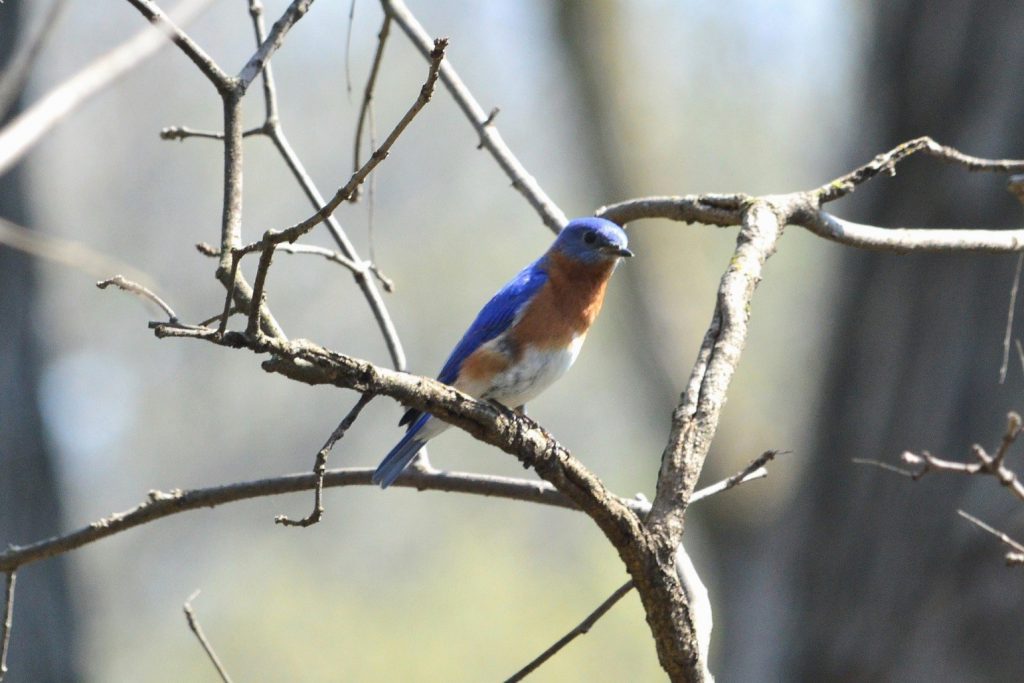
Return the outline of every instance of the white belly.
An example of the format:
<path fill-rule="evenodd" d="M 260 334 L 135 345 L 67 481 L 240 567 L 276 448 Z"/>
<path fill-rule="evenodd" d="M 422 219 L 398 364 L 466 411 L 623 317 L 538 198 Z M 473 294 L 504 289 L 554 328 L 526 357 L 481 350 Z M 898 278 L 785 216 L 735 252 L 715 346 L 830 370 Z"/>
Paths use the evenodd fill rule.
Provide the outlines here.
<path fill-rule="evenodd" d="M 563 350 L 527 350 L 518 362 L 496 376 L 479 397 L 495 400 L 511 408 L 520 406 L 535 398 L 567 371 L 575 362 L 586 335 L 579 335 Z"/>

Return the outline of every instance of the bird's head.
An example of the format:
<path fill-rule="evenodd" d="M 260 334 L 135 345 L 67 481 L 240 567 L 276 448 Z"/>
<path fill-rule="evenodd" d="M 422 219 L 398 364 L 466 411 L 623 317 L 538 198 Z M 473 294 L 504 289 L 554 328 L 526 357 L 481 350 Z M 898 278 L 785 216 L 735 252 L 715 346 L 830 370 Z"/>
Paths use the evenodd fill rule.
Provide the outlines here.
<path fill-rule="evenodd" d="M 551 249 L 557 251 L 575 260 L 590 264 L 599 264 L 612 262 L 623 257 L 632 257 L 633 253 L 627 248 L 628 240 L 623 228 L 608 220 L 594 217 L 572 219 L 558 235 Z"/>

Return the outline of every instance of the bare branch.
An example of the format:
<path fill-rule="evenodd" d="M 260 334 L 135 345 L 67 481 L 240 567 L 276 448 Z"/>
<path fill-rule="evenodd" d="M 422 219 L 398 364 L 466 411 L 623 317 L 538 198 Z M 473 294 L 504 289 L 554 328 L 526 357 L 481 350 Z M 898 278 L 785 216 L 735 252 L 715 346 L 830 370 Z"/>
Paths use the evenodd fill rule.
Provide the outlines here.
<path fill-rule="evenodd" d="M 274 244 L 269 247 L 261 252 L 253 287 L 252 301 L 250 308 L 246 334 L 250 336 L 256 336 L 260 330 L 260 317 L 267 313 L 265 284 L 274 252 Z"/>
<path fill-rule="evenodd" d="M 390 33 L 390 28 L 392 19 L 390 14 L 386 13 L 378 36 L 378 40 L 374 58 L 364 91 L 359 113 L 354 141 L 353 164 L 353 171 L 357 170 L 361 164 L 362 133 L 371 111 L 371 105 L 376 82 L 382 62 L 385 46 Z M 354 193 L 349 201 L 356 201 L 359 193 Z"/>
<path fill-rule="evenodd" d="M 958 509 L 958 514 L 977 526 L 1000 539 L 1005 545 L 1009 546 L 1013 551 L 1006 553 L 1006 561 L 1008 566 L 1024 566 L 1024 546 L 1013 539 L 1006 534 L 992 527 L 986 523 L 961 509 Z"/>
<path fill-rule="evenodd" d="M 16 574 L 13 568 L 5 571 L 5 587 L 2 613 L 3 617 L 0 623 L 0 682 L 4 678 L 7 671 L 6 660 L 12 626 L 14 593 L 15 592 Z"/>
<path fill-rule="evenodd" d="M 294 0 L 272 27 L 269 34 L 237 76 L 237 81 L 243 93 L 262 70 L 273 54 L 283 43 L 284 39 L 288 32 L 305 14 L 314 0 Z"/>
<path fill-rule="evenodd" d="M 516 683 L 521 681 L 565 647 L 577 637 L 586 634 L 600 618 L 612 608 L 618 601 L 632 590 L 636 586 L 631 579 L 622 585 L 618 589 L 579 624 L 524 667 L 508 678 L 505 683 Z"/>
<path fill-rule="evenodd" d="M 1016 160 L 992 160 L 966 155 L 951 147 L 938 144 L 929 137 L 925 136 L 905 142 L 889 151 L 878 155 L 870 162 L 812 191 L 817 197 L 819 204 L 830 202 L 850 194 L 860 185 L 881 174 L 894 176 L 896 164 L 919 152 L 944 161 L 962 166 L 972 171 L 982 171 L 1008 174 L 1024 172 L 1024 161 Z"/>
<path fill-rule="evenodd" d="M 752 479 L 759 472 L 764 471 L 767 476 L 766 465 L 773 461 L 777 456 L 791 453 L 791 451 L 773 450 L 766 450 L 741 470 L 724 481 L 721 490 L 724 491 Z"/>
<path fill-rule="evenodd" d="M 567 223 L 566 216 L 547 195 L 507 146 L 497 129 L 491 123 L 488 116 L 458 75 L 450 61 L 446 60 L 441 66 L 441 79 L 462 111 L 479 135 L 484 147 L 488 150 L 511 181 L 514 188 L 522 194 L 549 228 L 556 233 Z M 429 57 L 432 49 L 432 42 L 429 35 L 404 3 L 400 0 L 380 0 L 386 14 L 394 19 L 424 57 Z"/>
<path fill-rule="evenodd" d="M 854 464 L 867 465 L 873 466 L 911 479 L 915 479 L 915 473 L 909 470 L 903 469 L 884 462 L 875 460 L 858 458 L 851 458 L 851 460 Z"/>
<path fill-rule="evenodd" d="M 374 168 L 389 155 L 391 147 L 431 98 L 447 43 L 447 39 L 437 39 L 427 79 L 421 89 L 418 97 L 381 145 L 370 157 L 335 194 L 336 195 L 311 217 L 282 231 L 268 231 L 261 240 L 238 249 L 240 255 L 265 250 L 268 246 L 294 241 L 309 231 L 337 209 L 340 204 L 345 201 Z"/>
<path fill-rule="evenodd" d="M 845 245 L 863 249 L 901 253 L 915 251 L 937 252 L 944 251 L 971 251 L 997 253 L 1018 252 L 1024 249 L 1024 230 L 941 229 L 919 228 L 886 228 L 861 224 L 836 217 L 823 211 L 804 216 L 795 216 L 792 222 L 806 228 L 821 237 Z"/>
<path fill-rule="evenodd" d="M 0 175 L 12 167 L 43 135 L 86 101 L 105 88 L 167 44 L 167 36 L 159 27 L 147 27 L 119 46 L 100 56 L 27 108 L 0 131 Z M 209 4 L 211 0 L 183 0 L 175 10 L 175 16 L 184 23 L 191 19 Z"/>
<path fill-rule="evenodd" d="M 27 564 L 68 552 L 110 536 L 165 517 L 189 511 L 210 508 L 242 500 L 313 490 L 317 484 L 317 476 L 309 471 L 264 479 L 190 490 L 150 491 L 147 500 L 128 511 L 113 514 L 67 534 L 53 537 L 22 546 L 12 545 L 0 553 L 0 571 L 9 572 Z M 547 482 L 462 472 L 420 472 L 406 470 L 393 486 L 418 490 L 466 494 L 528 502 L 572 510 L 578 509 L 576 505 Z M 343 468 L 326 471 L 323 484 L 324 488 L 352 486 L 373 486 L 371 479 L 374 468 Z M 640 516 L 650 508 L 642 502 L 625 500 L 621 503 Z"/>
<path fill-rule="evenodd" d="M 191 604 L 194 599 L 198 596 L 200 591 L 196 590 L 187 599 L 182 607 L 189 627 L 197 639 L 210 660 L 216 669 L 219 676 L 224 683 L 231 683 L 231 678 L 222 664 L 202 630 Z"/>
<path fill-rule="evenodd" d="M 941 459 L 926 451 L 916 453 L 905 451 L 900 458 L 907 464 L 919 467 L 911 476 L 916 480 L 934 471 L 950 472 L 967 475 L 991 475 L 1019 499 L 1024 501 L 1024 484 L 1013 471 L 1006 467 L 1004 463 L 1005 457 L 1010 447 L 1022 432 L 1022 423 L 1019 414 L 1012 412 L 1007 415 L 1007 427 L 995 456 L 990 455 L 979 445 L 974 445 L 971 450 L 977 462 L 969 463 L 958 462 Z"/>
<path fill-rule="evenodd" d="M 194 41 L 166 14 L 152 0 L 126 0 L 132 5 L 156 28 L 155 34 L 169 37 L 212 83 L 218 91 L 222 92 L 232 86 L 232 80 L 200 46 Z"/>
<path fill-rule="evenodd" d="M 217 131 L 196 130 L 185 126 L 171 126 L 161 129 L 159 134 L 160 138 L 166 140 L 174 140 L 181 141 L 190 138 L 194 138 L 218 140 L 224 140 L 224 133 Z M 263 127 L 245 130 L 242 134 L 243 137 L 249 137 L 265 133 Z"/>
<path fill-rule="evenodd" d="M 1000 368 L 999 379 L 1000 384 L 1005 383 L 1009 362 L 1010 349 L 1016 300 L 1019 288 L 1022 266 L 1024 266 L 1024 251 L 1018 257 L 1012 287 L 1011 285 L 1010 300 L 1008 305 L 1007 322 L 1003 345 L 1003 360 Z"/>
<path fill-rule="evenodd" d="M 644 218 L 662 218 L 691 224 L 696 223 L 726 227 L 741 224 L 743 207 L 753 199 L 746 195 L 713 195 L 667 196 L 639 198 L 601 207 L 594 214 L 622 225 Z"/>
<path fill-rule="evenodd" d="M 317 255 L 344 267 L 354 274 L 364 274 L 368 272 L 373 274 L 383 287 L 385 291 L 391 293 L 394 289 L 394 282 L 382 272 L 374 263 L 367 261 L 356 263 L 336 251 L 313 245 L 289 244 L 279 245 L 277 250 L 285 253 Z"/>
<path fill-rule="evenodd" d="M 122 290 L 136 295 L 153 303 L 163 310 L 169 319 L 169 322 L 174 323 L 178 322 L 177 316 L 167 303 L 157 295 L 149 289 L 138 283 L 128 280 L 121 275 L 115 275 L 114 277 L 95 283 L 99 289 L 105 289 L 109 286 L 113 285 Z"/>
<path fill-rule="evenodd" d="M 312 474 L 316 475 L 316 485 L 314 491 L 314 507 L 309 516 L 297 521 L 293 520 L 284 515 L 280 515 L 275 518 L 275 522 L 287 526 L 295 526 L 306 527 L 319 522 L 322 517 L 324 510 L 322 502 L 322 495 L 328 455 L 335 445 L 351 427 L 365 406 L 374 398 L 373 394 L 367 393 L 362 395 L 354 406 L 342 420 L 317 454 Z"/>
<path fill-rule="evenodd" d="M 663 454 L 656 495 L 648 522 L 653 529 L 661 529 L 671 547 L 678 547 L 682 536 L 684 512 L 708 452 L 728 386 L 737 365 L 745 342 L 750 303 L 764 263 L 773 252 L 783 229 L 777 207 L 763 200 L 754 200 L 744 212 L 743 228 L 738 236 L 736 250 L 720 283 L 716 309 L 700 350 L 687 387 L 673 416 L 671 433 Z"/>

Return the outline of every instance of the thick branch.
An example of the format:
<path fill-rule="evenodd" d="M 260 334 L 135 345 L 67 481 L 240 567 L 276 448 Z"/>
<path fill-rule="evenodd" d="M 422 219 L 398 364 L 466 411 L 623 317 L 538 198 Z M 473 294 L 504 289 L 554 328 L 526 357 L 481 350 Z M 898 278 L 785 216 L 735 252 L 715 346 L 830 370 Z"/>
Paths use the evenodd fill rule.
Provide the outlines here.
<path fill-rule="evenodd" d="M 743 226 L 737 238 L 737 247 L 719 286 L 716 308 L 685 391 L 673 415 L 670 437 L 663 454 L 656 494 L 648 524 L 663 533 L 665 543 L 674 549 L 682 538 L 684 512 L 710 447 L 729 384 L 737 366 L 746 338 L 751 301 L 765 262 L 773 252 L 782 232 L 782 220 L 775 205 L 764 200 L 754 200 L 744 212 Z"/>

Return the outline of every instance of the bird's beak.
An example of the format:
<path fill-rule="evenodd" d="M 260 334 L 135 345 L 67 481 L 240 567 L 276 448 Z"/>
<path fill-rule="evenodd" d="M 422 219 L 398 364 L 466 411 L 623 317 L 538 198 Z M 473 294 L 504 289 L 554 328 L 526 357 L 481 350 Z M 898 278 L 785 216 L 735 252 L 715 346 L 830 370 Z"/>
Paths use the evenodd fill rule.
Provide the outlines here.
<path fill-rule="evenodd" d="M 608 255 L 627 258 L 635 256 L 633 252 L 626 248 L 612 245 L 601 246 L 601 252 Z"/>

